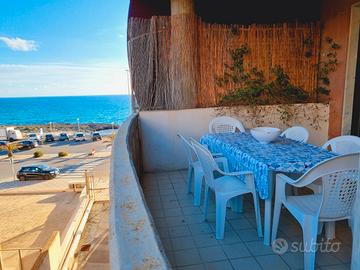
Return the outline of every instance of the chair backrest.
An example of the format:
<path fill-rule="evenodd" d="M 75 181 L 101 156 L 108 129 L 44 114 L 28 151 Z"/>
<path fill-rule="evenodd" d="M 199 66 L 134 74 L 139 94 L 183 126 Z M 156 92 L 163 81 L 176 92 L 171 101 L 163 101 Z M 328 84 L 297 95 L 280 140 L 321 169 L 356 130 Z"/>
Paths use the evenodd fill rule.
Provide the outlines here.
<path fill-rule="evenodd" d="M 217 117 L 211 120 L 209 124 L 209 133 L 218 133 L 235 132 L 237 128 L 240 132 L 245 132 L 245 129 L 242 123 L 238 120 L 234 118 L 227 116 L 220 116 L 222 117 Z"/>
<path fill-rule="evenodd" d="M 322 146 L 324 149 L 331 150 L 331 151 L 341 155 L 353 153 L 359 153 L 360 151 L 360 137 L 349 135 L 344 135 L 346 136 L 341 136 L 333 138 L 328 141 Z M 332 149 L 327 149 L 330 147 Z"/>
<path fill-rule="evenodd" d="M 336 157 L 325 161 L 315 166 L 295 182 L 294 185 L 301 187 L 308 185 L 316 180 L 321 179 L 322 181 L 322 202 L 321 207 L 319 210 L 319 217 L 325 219 L 338 219 L 350 217 L 352 209 L 356 196 L 356 192 L 359 180 L 360 153 L 355 153 Z"/>
<path fill-rule="evenodd" d="M 189 163 L 189 165 L 197 161 L 197 160 L 194 148 L 192 144 L 182 135 L 179 132 L 177 135 L 181 140 L 186 151 L 187 158 Z"/>
<path fill-rule="evenodd" d="M 218 171 L 219 170 L 218 166 L 213 157 L 210 151 L 205 147 L 195 140 L 191 138 L 190 139 L 190 140 L 193 146 L 198 159 L 200 162 L 204 172 L 205 181 L 208 186 L 213 187 L 214 183 L 214 171 Z"/>
<path fill-rule="evenodd" d="M 280 136 L 283 137 L 297 141 L 306 143 L 307 142 L 309 137 L 309 133 L 307 129 L 301 126 L 294 126 L 285 130 Z"/>

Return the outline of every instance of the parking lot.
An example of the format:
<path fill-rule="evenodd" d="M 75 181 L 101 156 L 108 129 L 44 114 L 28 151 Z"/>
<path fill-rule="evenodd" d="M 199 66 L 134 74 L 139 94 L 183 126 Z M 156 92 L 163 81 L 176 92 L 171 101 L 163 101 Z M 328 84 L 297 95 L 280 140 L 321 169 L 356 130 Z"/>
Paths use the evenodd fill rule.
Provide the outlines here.
<path fill-rule="evenodd" d="M 103 141 L 97 141 L 95 142 L 88 140 L 83 142 L 69 141 L 61 142 L 57 141 L 50 143 L 45 143 L 36 148 L 29 150 L 19 151 L 14 154 L 14 166 L 15 172 L 19 170 L 21 166 L 35 164 L 44 163 L 50 166 L 59 168 L 61 173 L 60 178 L 73 178 L 80 175 L 83 177 L 83 172 L 86 170 L 90 170 L 105 161 L 110 156 L 110 148 L 105 146 L 109 145 Z M 0 183 L 14 180 L 12 169 L 9 160 L 3 150 L 0 154 Z M 41 157 L 37 158 L 33 157 L 34 152 L 40 150 L 45 154 Z M 66 157 L 59 158 L 57 154 L 61 151 L 66 152 L 70 154 Z M 91 157 L 90 152 L 95 149 L 95 155 Z M 0 184 L 0 191 L 3 189 Z"/>

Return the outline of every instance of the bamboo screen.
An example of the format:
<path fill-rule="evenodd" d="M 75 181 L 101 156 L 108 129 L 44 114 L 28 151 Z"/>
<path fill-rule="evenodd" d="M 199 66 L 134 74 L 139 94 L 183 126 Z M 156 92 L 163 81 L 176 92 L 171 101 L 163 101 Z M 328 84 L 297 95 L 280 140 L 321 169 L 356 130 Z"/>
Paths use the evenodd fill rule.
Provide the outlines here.
<path fill-rule="evenodd" d="M 137 101 L 141 109 L 147 110 L 162 109 L 168 108 L 172 100 L 169 98 L 170 88 L 169 65 L 170 53 L 170 20 L 166 17 L 154 17 L 150 20 L 146 19 L 130 19 L 128 29 L 129 40 L 128 45 L 129 64 L 131 75 L 131 85 Z"/>
<path fill-rule="evenodd" d="M 196 86 L 196 103 L 198 107 L 215 106 L 223 94 L 227 91 L 217 86 L 215 76 L 222 75 L 225 70 L 224 63 L 230 64 L 229 49 L 234 49 L 244 44 L 248 45 L 250 52 L 245 58 L 245 69 L 255 67 L 264 71 L 266 79 L 270 77 L 270 69 L 278 64 L 287 72 L 293 84 L 297 85 L 310 92 L 317 87 L 317 64 L 319 60 L 320 38 L 320 27 L 318 23 L 269 25 L 233 26 L 213 24 L 207 24 L 199 20 L 193 19 L 194 27 L 197 27 L 197 47 L 190 52 L 197 66 L 195 70 Z M 181 73 L 174 74 L 173 70 L 177 63 L 171 63 L 171 22 L 171 17 L 153 17 L 149 19 L 143 19 L 131 18 L 129 24 L 129 59 L 133 90 L 141 109 L 147 110 L 176 108 L 172 92 L 177 81 L 182 82 Z M 311 56 L 305 57 L 305 53 L 308 49 L 312 52 Z M 306 40 L 312 40 L 311 44 L 304 45 Z M 235 85 L 227 85 L 230 89 Z"/>

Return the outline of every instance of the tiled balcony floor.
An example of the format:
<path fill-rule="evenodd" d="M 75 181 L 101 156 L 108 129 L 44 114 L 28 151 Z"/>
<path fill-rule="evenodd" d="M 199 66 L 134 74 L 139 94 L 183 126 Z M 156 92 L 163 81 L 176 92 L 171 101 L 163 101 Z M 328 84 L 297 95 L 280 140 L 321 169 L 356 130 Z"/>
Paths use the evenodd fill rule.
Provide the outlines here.
<path fill-rule="evenodd" d="M 294 219 L 284 209 L 281 217 L 278 236 L 285 239 L 292 250 L 280 255 L 273 252 L 272 248 L 263 245 L 263 239 L 257 237 L 253 206 L 250 197 L 244 197 L 244 213 L 235 213 L 228 209 L 224 239 L 220 241 L 215 239 L 215 211 L 214 198 L 212 197 L 209 204 L 208 222 L 203 222 L 203 206 L 193 207 L 193 194 L 187 194 L 186 187 L 186 171 L 175 171 L 170 173 L 147 174 L 142 177 L 142 184 L 144 193 L 168 258 L 174 269 L 188 270 L 219 269 L 223 270 L 234 269 L 251 270 L 264 269 L 268 270 L 297 269 L 303 269 L 303 254 L 295 249 L 302 240 L 302 232 L 300 227 Z M 339 252 L 318 252 L 316 265 L 317 269 L 327 269 L 335 270 L 350 269 L 351 257 L 351 232 L 346 222 L 338 222 L 336 226 L 336 241 L 341 243 L 332 247 L 340 247 Z"/>

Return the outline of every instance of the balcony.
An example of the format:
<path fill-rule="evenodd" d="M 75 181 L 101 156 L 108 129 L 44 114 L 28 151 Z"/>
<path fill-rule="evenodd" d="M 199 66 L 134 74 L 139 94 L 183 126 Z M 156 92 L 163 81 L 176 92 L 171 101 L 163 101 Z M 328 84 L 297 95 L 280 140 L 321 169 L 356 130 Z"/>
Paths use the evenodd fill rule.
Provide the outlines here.
<path fill-rule="evenodd" d="M 114 269 L 265 269 L 303 269 L 302 230 L 293 217 L 283 209 L 281 215 L 278 237 L 282 239 L 279 248 L 264 245 L 263 238 L 257 237 L 252 198 L 244 196 L 244 207 L 242 213 L 237 213 L 228 208 L 226 218 L 225 235 L 223 240 L 215 240 L 215 212 L 214 197 L 210 198 L 208 221 L 203 220 L 203 206 L 193 207 L 193 195 L 187 193 L 186 184 L 187 173 L 185 159 L 175 136 L 176 132 L 183 132 L 196 138 L 206 133 L 208 118 L 212 116 L 208 109 L 197 109 L 195 110 L 156 112 L 142 112 L 129 118 L 118 134 L 113 151 L 111 190 L 111 207 L 110 222 L 111 226 L 110 255 L 111 264 Z M 351 269 L 352 233 L 346 221 L 336 223 L 336 239 L 327 243 L 323 235 L 318 238 L 318 250 L 316 258 L 316 269 Z M 262 218 L 264 217 L 264 204 L 261 200 Z"/>
<path fill-rule="evenodd" d="M 256 231 L 256 224 L 254 214 L 252 198 L 245 196 L 243 213 L 236 213 L 228 209 L 226 219 L 225 235 L 223 240 L 215 240 L 215 202 L 213 196 L 210 200 L 208 220 L 205 222 L 203 218 L 203 206 L 197 207 L 193 206 L 193 194 L 187 194 L 186 185 L 186 171 L 173 171 L 162 173 L 147 173 L 142 178 L 142 187 L 146 200 L 165 251 L 171 265 L 175 269 L 298 269 L 303 269 L 303 253 L 296 248 L 301 248 L 302 238 L 302 231 L 296 220 L 284 210 L 281 217 L 278 237 L 285 239 L 288 246 L 288 251 L 280 255 L 272 250 L 272 246 L 265 246 L 262 238 L 258 238 Z M 340 243 L 332 245 L 339 251 L 326 253 L 323 249 L 317 253 L 317 269 L 350 269 L 351 257 L 351 231 L 346 222 L 339 222 L 336 227 L 336 238 L 331 243 Z M 326 248 L 326 240 L 319 237 L 318 243 L 324 242 L 319 248 Z M 330 242 L 327 248 L 330 249 Z M 282 253 L 283 249 L 278 251 Z"/>

